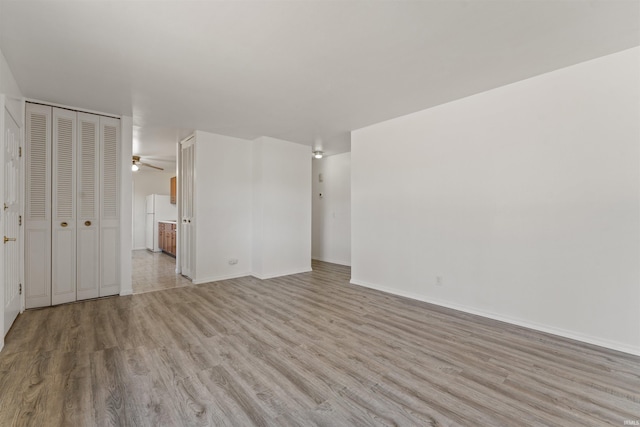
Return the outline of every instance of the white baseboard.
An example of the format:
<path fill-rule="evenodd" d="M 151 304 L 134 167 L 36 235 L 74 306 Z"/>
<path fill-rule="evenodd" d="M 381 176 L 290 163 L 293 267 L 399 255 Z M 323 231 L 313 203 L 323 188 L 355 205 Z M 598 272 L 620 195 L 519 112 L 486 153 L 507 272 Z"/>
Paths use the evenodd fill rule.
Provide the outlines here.
<path fill-rule="evenodd" d="M 278 273 L 270 273 L 262 275 L 255 273 L 251 273 L 252 276 L 262 280 L 265 280 L 277 277 L 303 273 L 310 272 L 312 271 L 311 266 L 310 266 L 302 268 Z"/>
<path fill-rule="evenodd" d="M 219 281 L 233 279 L 248 276 L 252 274 L 249 272 L 238 273 L 234 274 L 218 276 L 213 276 L 202 278 L 196 279 L 198 280 L 192 279 L 192 283 L 197 285 L 200 284 Z"/>
<path fill-rule="evenodd" d="M 350 267 L 352 266 L 348 263 L 345 263 L 345 262 L 341 260 L 337 260 L 322 258 L 312 257 L 312 261 L 313 260 L 330 263 L 345 266 Z"/>
<path fill-rule="evenodd" d="M 131 249 L 134 251 L 139 250 L 146 250 L 146 247 L 139 247 Z"/>
<path fill-rule="evenodd" d="M 495 320 L 562 337 L 634 355 L 640 356 L 640 347 L 636 347 L 625 344 L 596 337 L 586 335 L 576 332 L 511 317 L 466 306 L 430 298 L 423 295 L 416 294 L 376 285 L 358 280 L 352 278 L 350 283 L 356 285 L 412 299 L 471 314 Z"/>
<path fill-rule="evenodd" d="M 132 295 L 133 294 L 133 290 L 131 289 L 125 289 L 127 290 L 122 290 L 119 295 L 122 296 Z"/>

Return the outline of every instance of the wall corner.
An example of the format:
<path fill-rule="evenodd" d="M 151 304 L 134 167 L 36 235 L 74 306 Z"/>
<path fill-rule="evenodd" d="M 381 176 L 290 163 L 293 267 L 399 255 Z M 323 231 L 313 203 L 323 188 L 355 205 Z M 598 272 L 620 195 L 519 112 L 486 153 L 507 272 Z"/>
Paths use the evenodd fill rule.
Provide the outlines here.
<path fill-rule="evenodd" d="M 121 116 L 121 171 L 120 182 L 121 196 L 120 200 L 121 204 L 120 219 L 120 283 L 120 295 L 128 295 L 132 294 L 132 239 L 133 234 L 132 213 L 132 172 L 130 167 L 132 152 L 133 124 L 133 118 L 128 116 Z"/>

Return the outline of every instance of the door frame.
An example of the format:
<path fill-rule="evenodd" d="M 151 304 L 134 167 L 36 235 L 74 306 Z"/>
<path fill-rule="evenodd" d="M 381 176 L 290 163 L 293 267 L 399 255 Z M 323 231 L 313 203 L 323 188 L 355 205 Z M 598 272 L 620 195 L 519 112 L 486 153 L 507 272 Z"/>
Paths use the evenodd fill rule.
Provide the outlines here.
<path fill-rule="evenodd" d="M 182 175 L 183 171 L 182 164 L 182 149 L 183 143 L 186 143 L 192 140 L 191 144 L 195 144 L 196 138 L 196 134 L 194 133 L 178 141 L 176 145 L 177 157 L 177 166 L 176 175 L 177 179 L 176 186 L 177 218 L 176 231 L 176 274 L 182 274 L 182 228 L 183 206 L 183 197 L 184 195 L 182 191 L 183 179 Z M 195 179 L 193 185 L 195 190 Z"/>
<path fill-rule="evenodd" d="M 25 99 L 7 96 L 0 93 L 0 135 L 2 135 L 2 144 L 4 145 L 5 124 L 4 119 L 4 115 L 5 109 L 17 124 L 19 129 L 20 145 L 24 153 L 25 130 L 24 126 L 25 108 Z M 19 280 L 23 287 L 20 299 L 20 313 L 24 312 L 25 308 L 24 275 L 24 226 L 19 226 L 18 239 L 20 243 L 19 258 L 20 262 L 19 269 Z M 19 211 L 24 223 L 24 202 L 25 178 L 24 163 L 25 157 L 21 155 L 20 160 L 19 187 Z M 4 291 L 5 287 L 4 278 L 4 274 L 0 274 L 0 330 L 4 331 Z M 4 200 L 4 179 L 5 175 L 4 164 L 4 148 L 0 152 L 0 199 Z M 4 273 L 4 244 L 0 245 L 0 262 L 3 266 L 2 270 Z M 0 226 L 4 231 L 4 217 L 3 212 L 0 215 Z M 4 345 L 4 334 L 0 334 L 0 351 Z"/>

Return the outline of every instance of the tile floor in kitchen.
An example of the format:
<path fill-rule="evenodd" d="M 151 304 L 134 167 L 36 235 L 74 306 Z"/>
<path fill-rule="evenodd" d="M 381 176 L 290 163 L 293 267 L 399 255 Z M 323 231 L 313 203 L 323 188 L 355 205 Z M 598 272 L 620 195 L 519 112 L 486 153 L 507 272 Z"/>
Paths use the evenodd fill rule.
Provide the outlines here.
<path fill-rule="evenodd" d="M 190 280 L 175 272 L 176 258 L 162 252 L 155 253 L 146 250 L 132 250 L 132 275 L 133 293 L 136 294 L 153 291 L 188 286 L 194 286 Z"/>

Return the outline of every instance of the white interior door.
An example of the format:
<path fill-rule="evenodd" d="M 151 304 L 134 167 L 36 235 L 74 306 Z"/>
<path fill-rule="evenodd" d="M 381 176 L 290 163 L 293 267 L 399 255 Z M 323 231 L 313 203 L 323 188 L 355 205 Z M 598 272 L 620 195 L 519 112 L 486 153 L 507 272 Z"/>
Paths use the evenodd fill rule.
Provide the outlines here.
<path fill-rule="evenodd" d="M 21 245 L 20 233 L 21 217 L 21 202 L 20 179 L 21 175 L 20 130 L 18 125 L 9 112 L 5 108 L 4 115 L 5 130 L 4 141 L 4 168 L 5 172 L 4 187 L 4 281 L 5 285 L 4 300 L 4 327 L 3 336 L 7 333 L 19 313 L 21 305 L 20 263 Z"/>
<path fill-rule="evenodd" d="M 52 108 L 48 106 L 26 103 L 25 149 L 26 176 L 25 187 L 26 201 L 25 218 L 25 304 L 26 308 L 42 307 L 51 305 L 51 120 Z"/>
<path fill-rule="evenodd" d="M 98 198 L 100 189 L 98 183 L 100 170 L 99 157 L 99 116 L 92 114 L 77 112 L 78 124 L 77 130 L 78 140 L 77 150 L 78 172 L 76 183 L 77 187 L 77 234 L 76 238 L 77 258 L 76 274 L 77 286 L 77 300 L 95 298 L 99 297 L 99 259 L 99 233 Z"/>
<path fill-rule="evenodd" d="M 53 143 L 52 206 L 52 305 L 76 301 L 76 159 L 77 136 L 76 131 L 77 115 L 75 111 L 58 108 L 53 108 Z"/>
<path fill-rule="evenodd" d="M 195 140 L 195 137 L 186 140 L 181 143 L 181 155 L 180 182 L 181 188 L 180 195 L 182 203 L 182 217 L 180 220 L 181 233 L 180 231 L 180 263 L 181 273 L 189 278 L 193 278 L 195 274 L 194 268 L 195 258 L 195 252 L 194 248 L 195 242 L 194 183 Z"/>
<path fill-rule="evenodd" d="M 100 281 L 99 296 L 114 295 L 120 293 L 120 212 L 119 189 L 120 139 L 120 120 L 101 116 L 100 121 L 100 212 L 100 235 L 99 239 L 100 245 Z"/>

